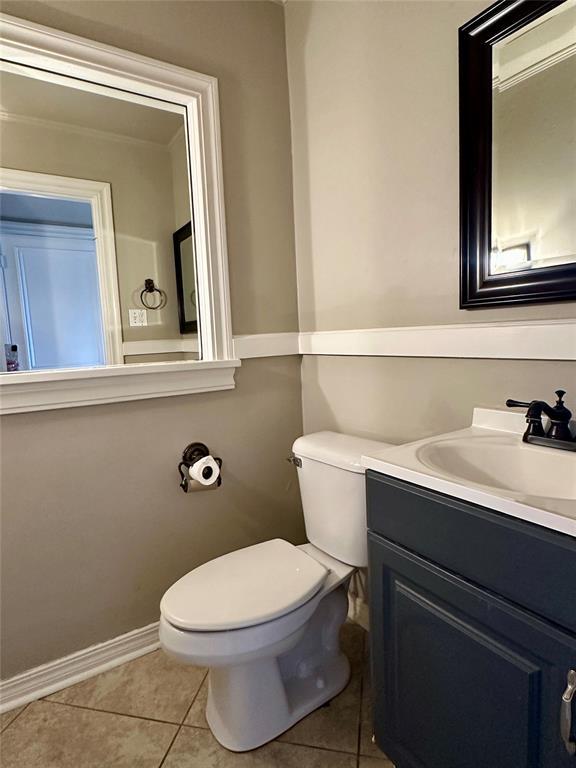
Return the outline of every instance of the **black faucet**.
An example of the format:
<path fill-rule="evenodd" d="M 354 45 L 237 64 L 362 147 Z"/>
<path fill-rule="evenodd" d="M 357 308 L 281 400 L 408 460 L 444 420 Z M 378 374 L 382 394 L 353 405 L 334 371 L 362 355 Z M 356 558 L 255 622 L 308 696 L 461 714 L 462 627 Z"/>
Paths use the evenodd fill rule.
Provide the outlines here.
<path fill-rule="evenodd" d="M 527 407 L 526 419 L 528 426 L 521 439 L 527 443 L 532 443 L 565 450 L 576 451 L 576 439 L 572 437 L 569 425 L 572 414 L 564 404 L 563 397 L 567 392 L 558 389 L 555 393 L 559 398 L 553 407 L 543 401 L 537 400 L 526 402 L 509 399 L 505 402 L 507 407 Z M 545 433 L 542 423 L 542 416 L 543 412 L 549 419 L 551 424 Z"/>

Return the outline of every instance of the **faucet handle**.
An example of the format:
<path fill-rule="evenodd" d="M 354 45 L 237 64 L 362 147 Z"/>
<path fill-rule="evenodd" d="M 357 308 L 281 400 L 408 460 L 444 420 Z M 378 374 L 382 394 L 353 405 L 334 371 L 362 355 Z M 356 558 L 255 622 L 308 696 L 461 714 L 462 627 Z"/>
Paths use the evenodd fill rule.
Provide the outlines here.
<path fill-rule="evenodd" d="M 550 416 L 552 420 L 567 423 L 569 423 L 572 415 L 571 411 L 564 405 L 563 396 L 567 393 L 563 390 L 559 389 L 555 393 L 558 397 L 558 399 L 554 407 L 553 406 L 554 417 Z"/>
<path fill-rule="evenodd" d="M 562 398 L 567 393 L 563 390 L 559 389 L 554 393 L 559 397 L 550 414 L 550 426 L 546 434 L 547 437 L 568 442 L 573 440 L 569 425 L 572 415 L 571 411 L 566 407 Z"/>
<path fill-rule="evenodd" d="M 566 391 L 565 391 L 561 389 L 555 391 L 555 393 L 558 397 L 556 404 L 558 406 L 564 405 L 564 403 L 563 398 L 566 393 Z"/>
<path fill-rule="evenodd" d="M 506 406 L 510 408 L 517 407 L 522 407 L 527 408 L 526 417 L 527 427 L 522 438 L 524 442 L 528 442 L 528 437 L 532 436 L 543 437 L 545 436 L 541 418 L 542 411 L 541 407 L 543 404 L 538 401 L 525 402 L 512 399 L 506 400 Z"/>

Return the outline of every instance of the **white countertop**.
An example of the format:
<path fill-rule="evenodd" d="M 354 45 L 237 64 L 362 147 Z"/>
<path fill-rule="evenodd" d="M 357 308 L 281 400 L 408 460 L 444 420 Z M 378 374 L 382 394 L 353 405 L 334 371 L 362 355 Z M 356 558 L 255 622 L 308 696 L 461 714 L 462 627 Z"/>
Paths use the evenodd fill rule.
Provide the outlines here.
<path fill-rule="evenodd" d="M 521 443 L 521 436 L 526 428 L 524 414 L 505 411 L 475 408 L 472 424 L 469 428 L 402 445 L 389 447 L 372 454 L 362 456 L 362 465 L 366 468 L 457 498 L 572 536 L 576 538 L 576 498 L 555 498 L 543 495 L 529 495 L 516 490 L 477 483 L 422 461 L 423 447 L 442 441 L 495 437 L 510 443 L 517 440 L 519 450 L 544 453 L 544 457 L 550 464 L 549 454 L 563 454 L 561 462 L 565 470 L 572 471 L 576 483 L 576 453 Z"/>

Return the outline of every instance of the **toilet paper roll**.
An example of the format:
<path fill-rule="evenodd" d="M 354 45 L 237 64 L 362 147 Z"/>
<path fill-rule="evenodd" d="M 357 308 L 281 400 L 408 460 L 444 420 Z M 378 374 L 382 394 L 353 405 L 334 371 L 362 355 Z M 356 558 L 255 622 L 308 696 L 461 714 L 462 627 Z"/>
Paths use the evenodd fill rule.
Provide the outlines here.
<path fill-rule="evenodd" d="M 217 481 L 220 474 L 220 469 L 218 464 L 212 456 L 208 455 L 200 459 L 190 466 L 188 471 L 191 479 L 196 481 L 201 484 L 207 486 L 214 485 Z"/>

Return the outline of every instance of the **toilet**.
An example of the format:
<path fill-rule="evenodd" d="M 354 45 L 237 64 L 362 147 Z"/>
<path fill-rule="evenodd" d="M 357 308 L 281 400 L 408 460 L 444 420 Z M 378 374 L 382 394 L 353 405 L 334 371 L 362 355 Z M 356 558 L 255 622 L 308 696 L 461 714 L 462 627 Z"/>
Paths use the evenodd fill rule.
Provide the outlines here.
<path fill-rule="evenodd" d="M 277 538 L 223 555 L 192 570 L 169 588 L 161 600 L 160 641 L 165 653 L 183 663 L 209 667 L 206 719 L 216 739 L 230 751 L 249 751 L 271 740 L 338 694 L 346 685 L 350 675 L 349 661 L 339 648 L 339 631 L 347 616 L 347 587 L 355 568 L 367 566 L 367 544 L 364 470 L 360 462 L 361 456 L 382 449 L 386 444 L 332 432 L 319 432 L 298 438 L 292 448 L 297 469 L 308 543 L 297 546 Z"/>

